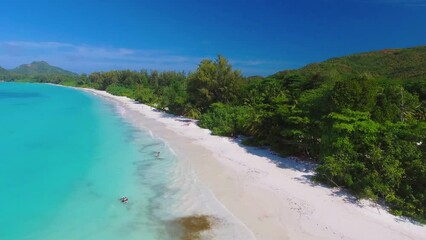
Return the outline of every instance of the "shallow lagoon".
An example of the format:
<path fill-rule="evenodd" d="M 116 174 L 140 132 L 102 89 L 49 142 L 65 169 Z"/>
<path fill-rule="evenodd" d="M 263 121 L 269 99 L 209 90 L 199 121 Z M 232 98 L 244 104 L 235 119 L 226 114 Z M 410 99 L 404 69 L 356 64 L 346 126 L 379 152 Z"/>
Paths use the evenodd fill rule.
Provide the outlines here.
<path fill-rule="evenodd" d="M 50 85 L 34 84 L 0 83 L 0 239 L 6 240 L 33 239 L 107 239 L 165 239 L 170 238 L 166 232 L 164 221 L 178 214 L 172 209 L 178 198 L 179 190 L 170 188 L 176 168 L 176 158 L 164 143 L 135 128 L 123 119 L 112 104 L 82 91 Z M 127 205 L 120 203 L 119 198 L 125 194 L 130 200 Z M 161 151 L 161 160 L 156 159 L 154 154 Z"/>

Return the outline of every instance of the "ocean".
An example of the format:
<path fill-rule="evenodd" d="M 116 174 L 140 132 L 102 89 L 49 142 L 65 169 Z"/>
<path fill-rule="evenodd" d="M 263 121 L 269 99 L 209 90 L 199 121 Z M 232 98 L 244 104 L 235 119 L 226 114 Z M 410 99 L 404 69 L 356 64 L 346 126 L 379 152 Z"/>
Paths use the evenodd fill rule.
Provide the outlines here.
<path fill-rule="evenodd" d="M 174 181 L 177 163 L 177 158 L 165 143 L 136 128 L 120 116 L 115 106 L 88 93 L 75 89 L 43 84 L 0 83 L 0 240 L 40 239 L 44 240 L 75 239 L 107 240 L 112 239 L 176 239 L 167 228 L 167 222 L 180 214 L 176 204 L 182 191 L 173 188 L 170 183 Z M 129 201 L 126 205 L 118 200 L 123 196 L 128 197 Z M 157 152 L 161 153 L 160 158 L 155 157 Z"/>

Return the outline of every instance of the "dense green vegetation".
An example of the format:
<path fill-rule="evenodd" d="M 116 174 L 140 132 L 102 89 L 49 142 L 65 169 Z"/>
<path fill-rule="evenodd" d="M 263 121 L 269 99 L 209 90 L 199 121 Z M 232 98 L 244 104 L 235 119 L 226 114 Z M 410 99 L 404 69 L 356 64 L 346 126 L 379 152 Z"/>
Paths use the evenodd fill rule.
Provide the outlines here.
<path fill-rule="evenodd" d="M 301 69 L 280 72 L 268 77 L 243 77 L 239 71 L 235 71 L 221 55 L 215 60 L 203 60 L 195 72 L 187 74 L 183 72 L 133 71 L 122 71 L 98 72 L 80 76 L 47 74 L 35 76 L 24 75 L 27 79 L 100 89 L 114 94 L 127 96 L 172 113 L 199 119 L 199 126 L 211 129 L 213 134 L 228 136 L 244 135 L 249 137 L 247 144 L 266 146 L 283 155 L 295 155 L 319 164 L 315 179 L 322 182 L 347 188 L 353 194 L 386 203 L 394 214 L 408 216 L 421 221 L 426 221 L 426 47 L 371 52 L 333 59 L 320 63 L 311 64 Z M 4 79 L 9 80 L 19 79 L 14 75 L 2 74 Z"/>
<path fill-rule="evenodd" d="M 1 67 L 0 68 L 0 76 L 8 76 L 9 74 L 7 70 Z"/>

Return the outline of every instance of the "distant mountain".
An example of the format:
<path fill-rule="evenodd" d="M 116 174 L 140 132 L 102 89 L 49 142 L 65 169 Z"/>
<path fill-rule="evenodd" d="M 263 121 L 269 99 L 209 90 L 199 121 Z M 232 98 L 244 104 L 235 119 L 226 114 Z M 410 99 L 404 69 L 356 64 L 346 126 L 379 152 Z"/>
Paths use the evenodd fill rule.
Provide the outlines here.
<path fill-rule="evenodd" d="M 9 72 L 5 69 L 1 67 L 0 68 L 0 74 L 7 73 Z"/>
<path fill-rule="evenodd" d="M 310 64 L 302 68 L 295 70 L 288 70 L 276 73 L 274 77 L 285 79 L 291 76 L 297 76 L 303 79 L 312 81 L 319 80 L 326 78 L 331 79 L 346 79 L 358 75 L 365 74 L 377 79 L 408 80 L 415 80 L 426 79 L 426 46 L 400 49 L 387 49 L 378 51 L 356 54 L 327 60 L 323 62 Z"/>
<path fill-rule="evenodd" d="M 1 67 L 0 68 L 0 81 L 7 79 L 9 76 L 9 71 Z"/>
<path fill-rule="evenodd" d="M 49 65 L 47 62 L 43 61 L 35 61 L 30 64 L 25 64 L 21 65 L 14 69 L 10 70 L 10 72 L 18 74 L 27 75 L 67 75 L 71 76 L 78 75 L 74 73 L 54 66 Z"/>

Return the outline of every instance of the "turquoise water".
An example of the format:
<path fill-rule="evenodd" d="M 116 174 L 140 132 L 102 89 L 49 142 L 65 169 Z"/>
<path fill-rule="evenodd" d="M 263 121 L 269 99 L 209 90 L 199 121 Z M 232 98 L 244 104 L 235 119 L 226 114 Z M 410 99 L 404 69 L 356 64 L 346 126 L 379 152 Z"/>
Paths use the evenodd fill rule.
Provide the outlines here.
<path fill-rule="evenodd" d="M 163 221 L 172 215 L 167 207 L 171 201 L 168 187 L 176 160 L 165 144 L 136 129 L 119 116 L 112 104 L 101 100 L 87 93 L 69 88 L 37 84 L 0 83 L 0 240 L 39 239 L 47 240 L 68 239 L 147 239 L 166 239 L 171 238 L 166 232 Z M 127 205 L 120 203 L 118 199 L 125 194 L 130 200 Z M 156 159 L 155 154 L 161 151 L 161 159 Z"/>

